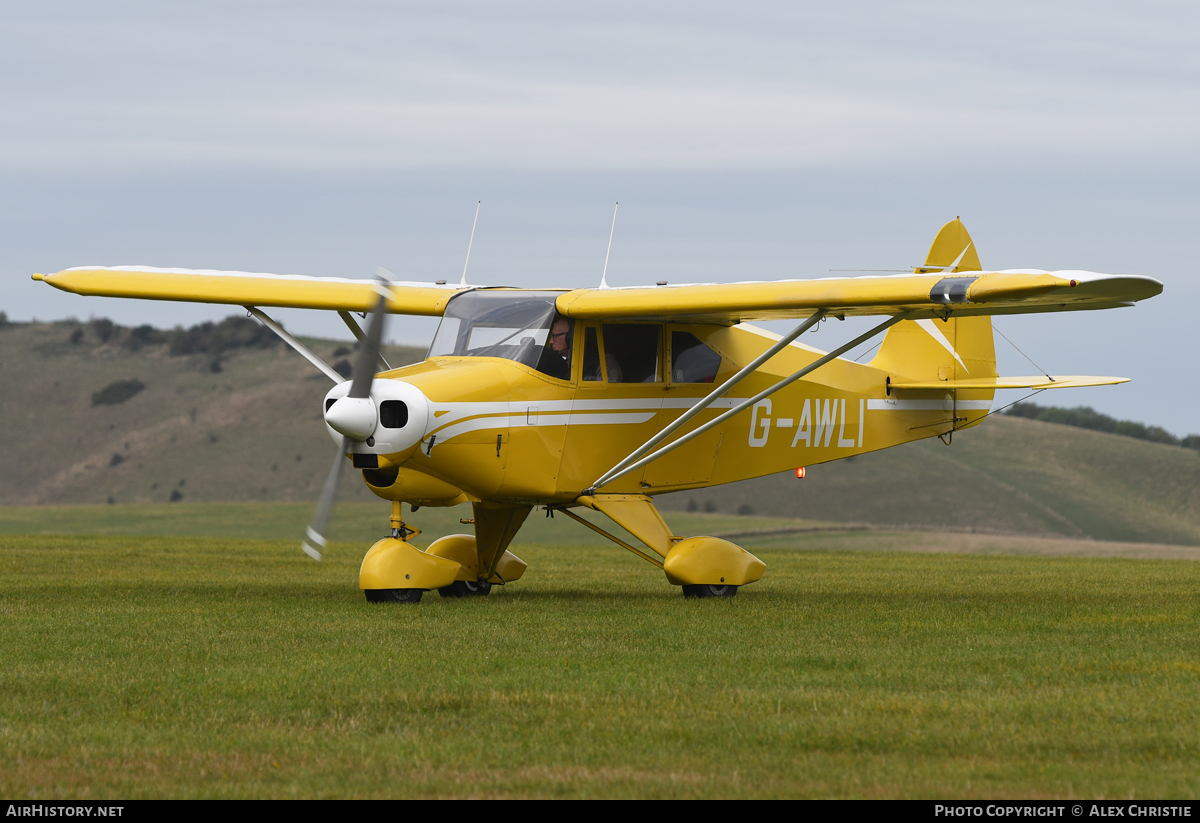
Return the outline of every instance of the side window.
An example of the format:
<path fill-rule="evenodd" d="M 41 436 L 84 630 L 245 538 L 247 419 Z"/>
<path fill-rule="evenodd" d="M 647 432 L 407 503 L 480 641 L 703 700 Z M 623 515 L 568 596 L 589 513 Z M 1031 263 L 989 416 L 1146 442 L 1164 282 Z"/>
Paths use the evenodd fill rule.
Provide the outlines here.
<path fill-rule="evenodd" d="M 721 365 L 721 356 L 705 345 L 691 333 L 676 331 L 671 334 L 672 381 L 676 383 L 713 383 Z"/>
<path fill-rule="evenodd" d="M 603 324 L 603 337 L 609 383 L 647 383 L 662 382 L 659 368 L 662 326 L 642 324 Z"/>
<path fill-rule="evenodd" d="M 585 331 L 582 370 L 582 381 L 601 381 L 603 378 L 601 369 L 597 331 L 596 327 L 588 327 Z"/>

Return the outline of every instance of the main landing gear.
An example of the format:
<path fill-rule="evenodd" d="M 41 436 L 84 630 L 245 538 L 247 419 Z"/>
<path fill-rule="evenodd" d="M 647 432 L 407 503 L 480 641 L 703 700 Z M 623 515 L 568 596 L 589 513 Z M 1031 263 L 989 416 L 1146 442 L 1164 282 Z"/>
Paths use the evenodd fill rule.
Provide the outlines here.
<path fill-rule="evenodd" d="M 663 570 L 669 583 L 681 587 L 685 598 L 730 598 L 735 596 L 739 587 L 760 580 L 766 564 L 746 550 L 724 539 L 708 536 L 676 537 L 658 512 L 649 496 L 626 494 L 597 494 L 578 497 L 577 503 L 602 513 L 640 540 L 663 560 L 658 560 L 565 508 L 561 512 Z"/>
<path fill-rule="evenodd" d="M 435 590 L 444 598 L 486 597 L 493 585 L 515 582 L 524 574 L 526 564 L 505 549 L 531 507 L 516 507 L 487 509 L 476 506 L 473 521 L 478 537 L 462 534 L 442 537 L 422 550 L 408 542 L 421 532 L 402 522 L 400 501 L 393 501 L 390 536 L 375 543 L 366 554 L 360 569 L 360 587 L 369 603 L 418 603 L 425 592 Z"/>
<path fill-rule="evenodd" d="M 439 594 L 445 598 L 484 597 L 490 593 L 492 584 L 486 581 L 457 580 L 449 585 L 438 589 Z"/>
<path fill-rule="evenodd" d="M 371 603 L 419 603 L 424 593 L 424 589 L 369 589 L 364 591 L 367 601 Z"/>
<path fill-rule="evenodd" d="M 685 598 L 730 598 L 735 596 L 739 586 L 731 585 L 723 585 L 699 584 L 697 585 L 682 585 L 683 594 Z"/>

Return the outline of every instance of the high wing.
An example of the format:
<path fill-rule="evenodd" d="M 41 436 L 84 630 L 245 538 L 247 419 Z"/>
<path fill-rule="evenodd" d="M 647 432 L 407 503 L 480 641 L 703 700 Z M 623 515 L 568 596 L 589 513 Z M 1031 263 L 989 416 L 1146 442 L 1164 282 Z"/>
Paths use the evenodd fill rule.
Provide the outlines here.
<path fill-rule="evenodd" d="M 821 309 L 831 316 L 892 315 L 910 311 L 910 320 L 932 317 L 1010 314 L 1097 309 L 1121 307 L 1159 294 L 1163 288 L 1161 282 L 1145 276 L 1100 274 L 1082 271 L 1047 271 L 1026 269 L 989 272 L 962 272 L 782 281 L 577 290 L 562 295 L 556 302 L 560 313 L 576 319 L 638 318 L 721 323 L 806 317 Z"/>
<path fill-rule="evenodd" d="M 339 278 L 205 270 L 169 269 L 134 266 L 114 267 L 88 266 L 67 269 L 54 274 L 32 276 L 62 290 L 83 295 L 294 308 L 327 309 L 364 312 L 371 310 L 379 299 L 380 287 L 376 281 Z M 459 286 L 393 281 L 388 289 L 386 309 L 389 313 L 432 316 L 441 316 L 448 300 L 461 290 Z"/>
<path fill-rule="evenodd" d="M 752 320 L 803 318 L 823 309 L 827 316 L 893 315 L 906 312 L 909 318 L 1010 314 L 1099 309 L 1126 306 L 1161 293 L 1163 285 L 1153 278 L 1133 275 L 1110 275 L 1079 271 L 1050 272 L 1025 269 L 990 272 L 955 272 L 886 276 L 569 290 L 557 299 L 557 309 L 565 316 L 578 319 L 634 318 L 729 324 Z M 83 295 L 366 312 L 373 307 L 381 286 L 371 280 L 129 266 L 70 268 L 54 274 L 33 276 L 61 290 Z M 461 286 L 410 282 L 389 283 L 386 311 L 396 314 L 441 316 L 449 299 L 462 290 Z"/>

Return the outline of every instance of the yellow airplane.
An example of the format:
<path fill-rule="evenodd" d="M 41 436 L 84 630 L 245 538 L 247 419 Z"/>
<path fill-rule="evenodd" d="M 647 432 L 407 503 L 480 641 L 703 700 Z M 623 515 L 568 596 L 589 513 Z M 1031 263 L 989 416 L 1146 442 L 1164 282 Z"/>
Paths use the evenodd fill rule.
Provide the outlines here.
<path fill-rule="evenodd" d="M 983 272 L 968 232 L 957 218 L 941 228 L 924 263 L 910 274 L 781 281 L 560 290 L 469 287 L 456 285 L 136 267 L 80 267 L 33 278 L 76 294 L 242 305 L 336 383 L 323 399 L 324 423 L 339 448 L 302 548 L 318 560 L 341 468 L 348 458 L 374 494 L 392 502 L 391 534 L 368 549 L 358 580 L 370 602 L 418 602 L 429 589 L 447 596 L 479 596 L 521 578 L 527 565 L 506 549 L 535 505 L 561 512 L 655 565 L 689 597 L 724 597 L 761 578 L 766 565 L 751 553 L 719 537 L 675 535 L 653 505 L 658 494 L 728 483 L 856 455 L 972 427 L 989 414 L 997 388 L 1045 389 L 1115 384 L 1126 378 L 1065 376 L 998 377 L 990 315 L 1116 308 L 1159 294 L 1163 285 L 1150 277 L 1027 269 Z M 352 380 L 345 380 L 261 310 L 263 306 L 336 310 L 362 343 Z M 379 354 L 383 320 L 386 313 L 442 317 L 426 360 L 392 370 Z M 451 506 L 467 502 L 473 507 L 473 535 L 445 535 L 422 551 L 410 542 L 419 531 L 403 521 L 401 506 Z M 883 318 L 874 328 L 826 354 L 797 340 L 824 320 L 871 315 Z M 571 511 L 582 506 L 603 513 L 645 545 L 633 546 Z M 882 343 L 870 363 L 851 362 L 840 355 L 883 333 Z M 745 321 L 795 319 L 796 327 L 782 338 Z M 349 313 L 373 312 L 365 332 Z"/>

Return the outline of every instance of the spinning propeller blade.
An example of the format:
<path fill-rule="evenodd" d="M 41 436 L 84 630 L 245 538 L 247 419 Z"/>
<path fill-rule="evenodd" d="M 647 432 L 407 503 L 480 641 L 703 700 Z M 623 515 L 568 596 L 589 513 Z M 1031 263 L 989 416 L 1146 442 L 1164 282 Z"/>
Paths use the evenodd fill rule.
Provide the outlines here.
<path fill-rule="evenodd" d="M 371 314 L 368 327 L 353 369 L 351 388 L 347 397 L 355 399 L 369 398 L 379 359 L 384 320 L 386 299 L 382 294 Z M 350 438 L 343 437 L 322 490 L 315 513 L 300 547 L 306 554 L 316 560 L 322 559 L 322 552 L 327 542 L 325 535 L 328 520 L 334 501 L 346 452 L 350 451 Z"/>
<path fill-rule="evenodd" d="M 343 438 L 342 446 L 335 455 L 334 461 L 328 474 L 315 512 L 301 545 L 302 550 L 309 556 L 318 561 L 322 559 L 322 550 L 328 544 L 324 534 L 335 497 L 342 467 L 345 460 L 344 454 L 349 448 L 348 438 Z"/>
<path fill-rule="evenodd" d="M 384 318 L 385 297 L 381 296 L 372 312 L 369 324 L 357 358 L 353 368 L 351 389 L 347 397 L 354 398 L 367 398 L 378 366 Z"/>

